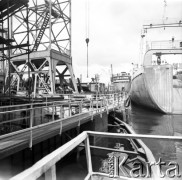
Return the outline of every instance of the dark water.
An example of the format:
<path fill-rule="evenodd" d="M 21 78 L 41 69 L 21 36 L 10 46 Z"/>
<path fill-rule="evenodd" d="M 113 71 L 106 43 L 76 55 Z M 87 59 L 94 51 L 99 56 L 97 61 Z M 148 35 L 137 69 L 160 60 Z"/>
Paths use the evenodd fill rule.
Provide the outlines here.
<path fill-rule="evenodd" d="M 131 113 L 130 125 L 132 126 L 136 133 L 140 134 L 161 135 L 178 136 L 182 136 L 182 115 L 166 115 L 159 113 L 147 110 L 140 107 L 132 106 Z M 179 166 L 179 172 L 182 176 L 182 142 L 178 142 L 155 140 L 144 140 L 144 142 L 151 150 L 155 157 L 157 162 L 160 158 L 167 164 L 161 168 L 164 173 L 171 167 L 167 165 L 171 162 L 176 162 Z M 87 169 L 85 155 L 84 153 L 80 155 L 80 157 L 78 161 L 74 154 L 72 159 L 70 157 L 65 161 L 57 164 L 57 171 L 58 179 L 70 180 L 74 179 L 75 180 L 83 179 L 87 174 Z M 20 159 L 21 153 L 16 158 L 14 155 L 13 159 L 14 163 L 16 159 L 16 163 L 13 164 L 8 162 L 12 161 L 12 158 L 3 160 L 5 161 L 0 163 L 0 180 L 8 179 L 16 174 L 24 170 L 23 166 L 24 162 Z M 103 151 L 97 151 L 97 153 L 94 152 L 92 155 L 92 159 L 94 167 L 93 169 L 98 171 L 101 165 L 102 159 L 107 159 L 107 152 L 103 153 Z M 172 179 L 178 179 L 176 180 L 182 179 L 182 177 L 178 178 L 169 178 Z M 115 144 L 115 141 L 111 142 Z M 11 171 L 15 171 L 16 169 L 16 173 Z"/>
<path fill-rule="evenodd" d="M 182 115 L 167 115 L 145 109 L 141 107 L 132 106 L 131 113 L 131 121 L 130 123 L 136 133 L 141 134 L 156 135 L 177 136 L 182 136 Z M 145 144 L 150 148 L 155 157 L 157 162 L 158 161 L 160 157 L 166 164 L 166 166 L 163 166 L 163 170 L 171 168 L 168 166 L 170 162 L 174 162 L 178 163 L 179 167 L 179 171 L 181 175 L 182 175 L 182 141 L 180 142 L 165 141 L 157 140 L 144 140 Z M 180 178 L 177 179 L 182 179 L 182 176 Z"/>

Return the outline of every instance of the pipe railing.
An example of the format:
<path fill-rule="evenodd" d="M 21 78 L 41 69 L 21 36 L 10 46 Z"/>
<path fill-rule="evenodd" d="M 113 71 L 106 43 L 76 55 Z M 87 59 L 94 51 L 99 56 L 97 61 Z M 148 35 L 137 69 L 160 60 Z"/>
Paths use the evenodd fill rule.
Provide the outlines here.
<path fill-rule="evenodd" d="M 6 109 L 8 109 L 6 111 L 0 112 L 0 135 L 2 135 L 10 133 L 24 129 L 30 129 L 35 126 L 39 126 L 41 124 L 45 124 L 56 120 L 56 121 L 63 118 L 67 118 L 77 114 L 89 112 L 92 116 L 92 120 L 95 113 L 100 113 L 100 114 L 102 118 L 102 112 L 106 110 L 108 114 L 108 110 L 111 106 L 114 108 L 122 104 L 123 96 L 120 94 L 109 94 L 107 95 L 101 95 L 94 97 L 89 98 L 91 99 L 83 99 L 79 101 L 77 100 L 72 101 L 70 97 L 68 101 L 58 101 L 38 103 L 26 104 L 18 106 L 17 105 L 8 107 L 1 107 L 1 110 Z M 14 110 L 8 110 L 11 109 L 11 108 Z M 1 119 L 4 118 L 5 120 Z"/>
<path fill-rule="evenodd" d="M 84 131 L 76 137 L 71 140 L 39 161 L 36 163 L 31 167 L 19 174 L 11 178 L 10 180 L 34 180 L 38 179 L 41 175 L 45 174 L 45 179 L 54 180 L 56 180 L 56 163 L 62 159 L 64 157 L 71 151 L 77 147 L 84 141 L 85 151 L 86 155 L 87 167 L 88 174 L 85 178 L 85 180 L 93 179 L 91 178 L 95 175 L 104 176 L 109 176 L 109 174 L 98 172 L 93 172 L 93 167 L 91 157 L 91 148 L 94 148 L 90 145 L 89 138 L 91 136 L 97 136 L 102 137 L 123 139 L 127 138 L 134 139 L 139 139 L 152 140 L 150 139 L 169 141 L 178 141 L 182 142 L 182 137 L 178 136 L 169 136 L 153 135 L 131 134 L 110 133 L 102 132 Z M 151 176 L 154 179 L 160 179 L 160 170 L 158 166 L 154 167 L 152 167 L 153 172 Z M 114 150 L 113 148 L 109 149 L 110 148 L 98 147 L 94 146 L 95 149 L 96 148 L 101 148 L 101 150 L 105 150 L 113 152 Z M 118 177 L 124 180 L 133 179 L 124 176 L 120 176 Z M 146 156 L 151 154 L 151 150 L 149 154 L 147 154 L 147 151 L 149 150 L 146 150 Z M 122 149 L 121 152 L 122 154 Z"/>

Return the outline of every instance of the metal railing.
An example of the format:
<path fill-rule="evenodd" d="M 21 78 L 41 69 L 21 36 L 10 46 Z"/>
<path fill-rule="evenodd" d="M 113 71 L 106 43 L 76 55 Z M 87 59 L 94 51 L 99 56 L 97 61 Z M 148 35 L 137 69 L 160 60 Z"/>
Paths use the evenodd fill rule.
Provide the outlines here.
<path fill-rule="evenodd" d="M 84 99 L 76 100 L 70 97 L 66 100 L 62 101 L 47 102 L 27 104 L 21 105 L 8 106 L 0 107 L 0 136 L 0 140 L 4 140 L 2 139 L 13 136 L 19 133 L 23 133 L 25 132 L 30 133 L 30 142 L 29 147 L 32 148 L 32 138 L 34 129 L 44 127 L 42 126 L 50 125 L 56 122 L 60 122 L 60 133 L 61 135 L 63 122 L 67 121 L 68 118 L 72 117 L 82 116 L 86 114 L 90 115 L 92 121 L 94 115 L 99 113 L 102 118 L 102 112 L 107 111 L 107 114 L 110 109 L 117 107 L 122 106 L 125 95 L 119 93 L 115 94 L 101 95 L 94 97 L 90 97 L 90 99 Z"/>
<path fill-rule="evenodd" d="M 55 164 L 68 154 L 71 151 L 81 144 L 84 141 L 85 150 L 86 154 L 87 167 L 88 173 L 86 177 L 85 176 L 85 180 L 89 180 L 93 177 L 98 175 L 100 176 L 104 176 L 108 177 L 109 175 L 106 173 L 97 172 L 93 172 L 93 169 L 91 157 L 91 148 L 89 140 L 89 136 L 94 136 L 112 138 L 117 138 L 121 139 L 125 138 L 136 139 L 144 139 L 149 140 L 151 139 L 169 141 L 182 141 L 182 137 L 176 136 L 165 136 L 151 135 L 129 134 L 112 133 L 100 132 L 84 131 L 76 137 L 65 144 L 50 154 L 46 156 L 31 167 L 19 174 L 10 179 L 11 180 L 33 180 L 37 179 L 43 174 L 45 174 L 45 179 L 54 180 L 56 180 L 56 166 Z M 152 179 L 160 179 L 160 177 L 158 173 L 160 173 L 160 169 L 156 166 L 152 166 L 151 169 L 152 167 L 153 174 L 151 175 Z M 145 147 L 145 153 L 150 156 L 151 151 Z M 121 176 L 118 177 L 124 180 L 129 179 L 131 180 L 132 178 Z M 113 149 L 105 148 L 103 146 L 102 150 L 116 151 L 115 150 L 117 149 Z M 123 151 L 121 150 L 118 152 L 122 153 Z M 150 160 L 155 161 L 152 158 L 148 160 Z"/>
<path fill-rule="evenodd" d="M 182 39 L 181 41 L 179 40 L 173 40 L 175 41 L 169 40 L 171 41 L 155 41 L 147 42 L 146 45 L 147 50 L 154 49 L 171 49 L 182 48 Z"/>

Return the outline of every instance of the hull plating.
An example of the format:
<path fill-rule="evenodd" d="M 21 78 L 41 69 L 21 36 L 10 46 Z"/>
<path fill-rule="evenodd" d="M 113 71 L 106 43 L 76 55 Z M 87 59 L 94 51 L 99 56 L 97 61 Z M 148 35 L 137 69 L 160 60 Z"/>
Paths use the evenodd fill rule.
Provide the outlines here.
<path fill-rule="evenodd" d="M 163 65 L 159 66 L 147 66 L 141 70 L 139 70 L 139 73 L 133 77 L 132 82 L 132 84 L 130 94 L 131 100 L 135 102 L 137 104 L 145 106 L 154 109 L 158 110 L 162 112 L 167 113 L 182 114 L 182 87 L 178 86 L 173 87 L 173 73 L 172 66 L 168 65 Z"/>

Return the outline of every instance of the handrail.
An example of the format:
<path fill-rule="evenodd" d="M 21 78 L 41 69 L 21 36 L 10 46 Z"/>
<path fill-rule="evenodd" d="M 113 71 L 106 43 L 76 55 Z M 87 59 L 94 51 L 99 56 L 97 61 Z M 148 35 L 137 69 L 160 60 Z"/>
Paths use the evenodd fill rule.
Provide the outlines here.
<path fill-rule="evenodd" d="M 6 138 L 10 137 L 14 135 L 19 134 L 26 132 L 29 132 L 35 129 L 50 125 L 51 124 L 52 124 L 65 121 L 70 117 L 66 118 L 58 119 L 59 120 L 49 122 L 35 126 L 24 129 L 17 131 L 5 134 L 0 136 L 0 140 Z M 83 113 L 82 113 L 74 115 L 74 117 L 81 115 L 83 115 L 87 113 L 88 113 L 90 112 L 85 112 Z"/>
<path fill-rule="evenodd" d="M 80 144 L 87 138 L 87 133 L 85 132 L 83 132 L 80 134 L 75 138 L 71 140 L 70 141 L 48 155 L 43 158 L 30 168 L 21 173 L 16 176 L 10 179 L 13 180 L 24 180 L 22 179 L 31 180 L 36 179 L 41 176 L 41 175 L 47 171 L 53 167 L 51 166 L 55 166 L 55 164 L 72 150 Z"/>
<path fill-rule="evenodd" d="M 41 109 L 49 107 L 52 108 L 58 106 L 67 106 L 78 105 L 78 107 L 80 102 L 81 102 L 83 107 L 84 102 L 85 103 L 89 103 L 90 102 L 94 103 L 93 102 L 95 99 L 95 98 L 91 98 L 90 100 L 84 100 L 80 101 L 74 100 L 73 102 L 71 101 L 57 101 L 49 102 L 37 103 L 25 104 L 17 106 L 18 105 L 12 106 L 8 106 L 10 107 L 6 106 L 0 107 L 1 108 L 3 109 L 8 108 L 8 110 L 6 111 L 4 111 L 0 112 L 0 116 L 2 114 L 11 113 L 15 113 L 21 111 L 29 111 L 33 110 L 35 111 L 37 109 Z M 21 107 L 25 107 L 27 106 L 31 106 L 28 108 L 19 109 L 9 110 L 9 107 L 10 108 Z M 98 103 L 104 99 L 98 99 L 96 96 L 96 102 L 96 103 L 98 107 Z M 107 98 L 107 96 L 105 96 L 105 99 L 109 102 L 113 99 L 111 98 Z M 42 106 L 34 107 L 36 105 L 43 105 L 46 104 L 46 106 Z M 6 123 L 8 123 L 5 121 L 3 122 L 1 122 L 1 124 Z M 119 99 L 119 94 L 117 94 L 118 96 Z M 26 118 L 28 117 L 23 117 Z M 112 95 L 114 95 L 113 93 Z M 7 121 L 9 122 L 11 121 Z"/>
<path fill-rule="evenodd" d="M 0 112 L 0 118 L 4 115 L 9 118 L 4 121 L 1 120 L 0 125 L 1 129 L 0 141 L 5 141 L 6 138 L 25 133 L 29 133 L 29 135 L 26 139 L 29 143 L 29 148 L 31 148 L 34 142 L 33 139 L 33 134 L 36 129 L 41 128 L 47 127 L 56 123 L 60 123 L 60 134 L 62 133 L 63 123 L 65 121 L 70 120 L 71 117 L 76 117 L 79 119 L 86 116 L 92 120 L 94 115 L 99 114 L 101 118 L 104 111 L 108 113 L 110 109 L 122 106 L 123 102 L 123 98 L 126 97 L 118 93 L 116 94 L 111 94 L 111 96 L 107 97 L 106 96 L 102 97 L 91 98 L 90 101 L 86 100 L 77 101 L 57 102 L 49 102 L 49 105 L 43 106 L 33 107 L 33 104 L 29 104 L 31 105 L 29 108 L 17 109 L 9 111 Z M 47 118 L 43 119 L 46 114 Z M 23 110 L 24 114 L 20 114 Z M 78 123 L 80 125 L 80 119 Z"/>
<path fill-rule="evenodd" d="M 153 49 L 172 49 L 181 48 L 180 42 L 181 43 L 182 41 L 181 40 L 177 40 L 171 41 L 173 40 L 167 41 L 167 40 L 165 41 L 148 41 L 146 47 L 147 45 L 147 48 L 148 50 Z"/>
<path fill-rule="evenodd" d="M 111 133 L 99 132 L 87 131 L 88 135 L 93 136 L 105 137 L 114 138 L 121 138 L 121 137 L 133 139 L 158 139 L 166 141 L 182 141 L 182 136 L 167 136 L 155 135 L 151 135 L 135 134 L 125 134 L 115 133 Z"/>
<path fill-rule="evenodd" d="M 15 105 L 1 106 L 0 105 L 0 109 L 6 108 L 21 107 L 26 106 L 37 105 L 48 104 L 60 102 L 63 103 L 68 101 L 65 100 L 70 100 L 70 98 L 68 99 L 64 99 L 61 101 L 50 101 L 52 102 L 47 101 L 43 102 L 30 103 Z M 117 94 L 119 93 L 115 93 L 111 94 L 102 94 L 96 95 L 97 97 L 104 96 L 106 97 L 109 96 L 116 94 Z M 67 96 L 71 96 L 69 97 L 74 96 L 76 95 L 72 94 L 58 94 L 56 95 Z M 92 94 L 91 100 L 92 99 L 94 99 L 93 95 L 94 96 L 96 96 Z M 80 95 L 82 95 L 81 93 Z"/>
<path fill-rule="evenodd" d="M 176 136 L 166 136 L 150 135 L 132 134 L 128 134 L 110 133 L 102 132 L 84 131 L 76 137 L 65 144 L 50 154 L 46 156 L 31 167 L 19 174 L 11 178 L 10 180 L 30 180 L 39 178 L 41 175 L 45 173 L 45 176 L 51 177 L 53 178 L 49 180 L 56 179 L 55 174 L 56 173 L 55 166 L 56 163 L 65 156 L 72 150 L 78 146 L 84 141 L 85 141 L 85 145 L 87 164 L 88 174 L 85 179 L 89 179 L 92 175 L 96 174 L 105 175 L 104 173 L 94 172 L 92 170 L 92 166 L 90 150 L 89 136 L 96 136 L 114 138 L 121 138 L 142 139 L 154 139 L 178 141 L 182 141 L 182 137 Z M 127 177 L 123 177 L 123 179 L 127 179 Z"/>
<path fill-rule="evenodd" d="M 0 135 L 0 140 L 14 135 L 19 134 L 26 132 L 30 132 L 31 133 L 30 140 L 30 149 L 32 145 L 32 130 L 46 126 L 54 123 L 66 121 L 69 117 L 76 116 L 74 117 L 79 116 L 86 113 L 89 113 L 89 118 L 90 116 L 92 121 L 93 119 L 93 115 L 98 113 L 102 118 L 102 112 L 105 111 L 108 113 L 109 108 L 113 108 L 117 107 L 121 105 L 122 98 L 124 98 L 123 96 L 119 96 L 119 94 L 115 94 L 118 96 L 114 101 L 114 97 L 110 99 L 104 98 L 100 100 L 99 99 L 95 100 L 91 99 L 89 104 L 88 101 L 85 109 L 84 105 L 84 101 L 82 101 L 76 102 L 78 101 L 70 102 L 70 101 L 63 104 L 56 103 L 52 105 L 48 106 L 31 107 L 31 108 L 15 110 L 11 111 L 0 112 L 0 116 L 1 114 L 5 114 L 8 112 L 10 113 L 20 111 L 26 111 L 26 115 L 23 117 L 13 119 L 1 122 L 0 121 L 0 125 L 4 124 L 8 124 L 11 129 L 11 123 L 16 121 L 20 121 L 19 125 L 18 123 L 17 125 L 21 126 L 21 124 L 22 120 L 26 120 L 27 124 L 26 125 L 23 129 L 19 129 L 14 131 L 14 129 L 7 132 Z M 36 122 L 34 118 L 40 117 L 41 119 L 42 115 L 42 114 L 35 115 L 35 110 L 37 109 L 43 109 L 44 111 L 48 111 L 52 117 L 49 121 L 49 122 L 41 121 L 37 124 L 33 124 L 36 123 Z M 73 104 L 77 104 L 78 106 L 79 107 L 75 107 L 75 113 L 77 114 L 72 115 L 70 108 Z M 57 114 L 59 114 L 59 118 L 55 120 L 53 116 Z M 68 115 L 62 115 L 62 113 L 66 112 L 67 111 Z M 64 105 L 69 106 L 66 108 L 62 109 Z M 50 108 L 49 111 L 45 109 Z"/>

